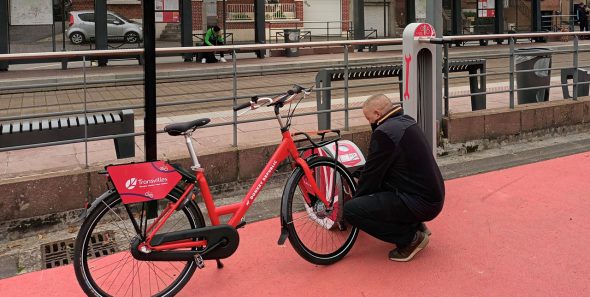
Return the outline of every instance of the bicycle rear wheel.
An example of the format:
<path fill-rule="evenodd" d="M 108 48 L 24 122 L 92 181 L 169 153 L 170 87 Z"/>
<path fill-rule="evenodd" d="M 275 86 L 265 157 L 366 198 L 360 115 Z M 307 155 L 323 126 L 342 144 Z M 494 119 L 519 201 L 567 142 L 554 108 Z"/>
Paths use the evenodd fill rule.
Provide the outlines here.
<path fill-rule="evenodd" d="M 158 262 L 138 261 L 130 254 L 130 245 L 133 240 L 139 237 L 130 219 L 118 193 L 114 192 L 93 209 L 86 218 L 77 236 L 74 248 L 74 268 L 79 284 L 88 296 L 172 296 L 182 289 L 191 277 L 197 267 L 194 261 Z M 175 211 L 158 232 L 163 233 L 201 227 L 205 226 L 201 211 L 191 202 L 180 211 Z M 141 204 L 129 205 L 132 214 L 138 220 L 142 214 L 143 209 Z M 178 199 L 170 195 L 165 199 L 160 201 L 158 207 L 160 211 L 168 202 L 174 202 Z"/>
<path fill-rule="evenodd" d="M 350 250 L 358 235 L 358 229 L 346 223 L 342 215 L 344 203 L 354 196 L 356 186 L 350 174 L 342 164 L 326 157 L 316 157 L 307 162 L 309 167 L 320 190 L 323 191 L 328 201 L 332 202 L 332 207 L 326 208 L 323 202 L 313 195 L 307 179 L 302 169 L 298 167 L 293 171 L 286 184 L 282 199 L 282 219 L 289 232 L 289 240 L 298 254 L 311 263 L 322 265 L 332 264 L 345 256 Z"/>

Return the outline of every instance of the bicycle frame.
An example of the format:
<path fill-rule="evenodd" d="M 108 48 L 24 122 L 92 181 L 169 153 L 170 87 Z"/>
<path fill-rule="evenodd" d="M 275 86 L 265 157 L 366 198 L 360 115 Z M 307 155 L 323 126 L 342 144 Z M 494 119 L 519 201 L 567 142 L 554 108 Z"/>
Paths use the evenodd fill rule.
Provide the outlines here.
<path fill-rule="evenodd" d="M 193 161 L 193 166 L 190 168 L 195 171 L 196 179 L 196 183 L 200 189 L 206 207 L 213 226 L 220 225 L 220 216 L 228 215 L 232 215 L 227 224 L 235 228 L 239 225 L 243 217 L 260 193 L 261 189 L 265 186 L 268 180 L 273 174 L 278 165 L 290 156 L 294 159 L 294 163 L 302 168 L 312 191 L 325 205 L 330 205 L 325 196 L 324 192 L 320 190 L 306 161 L 300 156 L 294 141 L 288 129 L 282 127 L 282 140 L 267 164 L 245 196 L 242 201 L 232 204 L 217 207 L 214 203 L 203 169 L 200 166 L 193 147 L 190 134 L 185 135 L 185 140 Z M 206 241 L 199 241 L 185 240 L 163 244 L 156 246 L 151 246 L 150 242 L 172 213 L 178 209 L 182 202 L 194 190 L 194 185 L 190 184 L 185 190 L 180 199 L 175 203 L 170 203 L 157 218 L 148 228 L 146 233 L 148 233 L 145 246 L 149 249 L 155 251 L 162 251 L 183 248 L 194 248 L 206 246 Z M 280 123 L 280 118 L 277 114 Z"/>

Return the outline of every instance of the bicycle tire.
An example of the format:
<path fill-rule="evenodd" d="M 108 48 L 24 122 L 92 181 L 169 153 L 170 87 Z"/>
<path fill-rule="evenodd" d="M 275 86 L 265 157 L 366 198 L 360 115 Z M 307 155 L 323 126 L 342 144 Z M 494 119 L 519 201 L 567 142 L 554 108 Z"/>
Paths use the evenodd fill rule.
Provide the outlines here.
<path fill-rule="evenodd" d="M 153 262 L 137 261 L 130 255 L 129 244 L 124 242 L 119 252 L 90 259 L 90 251 L 96 257 L 96 251 L 90 245 L 96 243 L 96 237 L 91 236 L 96 229 L 98 238 L 103 235 L 103 245 L 110 246 L 111 243 L 118 243 L 117 237 L 123 236 L 114 232 L 110 236 L 108 231 L 98 231 L 102 229 L 109 230 L 104 225 L 109 224 L 108 220 L 102 223 L 101 227 L 97 228 L 107 213 L 115 216 L 121 222 L 111 222 L 112 227 L 119 233 L 125 230 L 121 229 L 132 222 L 129 218 L 124 219 L 116 211 L 121 211 L 122 203 L 120 196 L 114 191 L 88 214 L 81 227 L 74 245 L 74 269 L 79 285 L 88 296 L 115 296 L 126 295 L 131 287 L 131 296 L 137 296 L 135 289 L 139 289 L 139 296 L 173 296 L 181 290 L 191 278 L 196 269 L 195 261 L 177 262 Z M 174 222 L 173 218 L 184 215 L 186 219 L 187 227 L 193 228 L 204 227 L 205 223 L 203 216 L 199 208 L 194 203 L 190 202 L 180 211 L 176 211 L 166 222 L 163 229 Z M 118 292 L 111 292 L 110 288 L 118 281 L 118 276 L 126 277 L 120 287 L 126 286 L 129 273 L 122 273 L 124 269 L 132 269 L 133 278 L 126 287 L 125 295 Z M 97 284 L 98 279 L 104 277 L 106 273 L 99 277 L 89 270 L 90 265 L 95 269 L 98 261 L 105 262 L 104 266 L 95 270 L 106 269 L 109 265 L 113 269 L 101 285 Z M 177 268 L 178 275 L 167 276 L 173 280 L 166 286 L 163 274 L 170 269 L 169 265 L 165 267 L 160 263 L 166 263 L 174 268 L 174 263 L 180 263 L 181 270 Z M 129 241 L 134 239 L 129 237 L 130 234 L 137 234 L 132 226 L 126 237 Z M 177 202 L 176 197 L 169 195 L 164 201 Z M 141 283 L 141 279 L 145 279 L 144 274 L 146 267 L 148 271 L 147 283 Z M 107 282 L 111 277 L 115 268 L 119 268 L 111 282 Z M 181 221 L 176 221 L 175 225 L 168 228 L 167 232 L 171 231 Z M 134 284 L 135 277 L 141 278 L 138 285 Z M 152 288 L 152 281 L 154 281 L 157 288 L 155 292 Z M 119 249 L 117 245 L 111 248 L 115 251 Z M 161 291 L 159 282 L 164 283 Z M 152 279 L 151 272 L 155 274 Z M 95 261 L 91 264 L 88 260 Z M 123 217 L 127 214 L 122 212 Z M 145 288 L 146 284 L 150 288 Z M 109 288 L 105 288 L 108 284 Z"/>
<path fill-rule="evenodd" d="M 328 265 L 336 262 L 343 258 L 351 249 L 358 235 L 358 229 L 346 223 L 342 218 L 342 207 L 346 199 L 352 199 L 356 189 L 356 184 L 347 169 L 340 163 L 331 158 L 325 157 L 314 157 L 307 161 L 309 166 L 315 176 L 316 182 L 320 188 L 328 184 L 330 179 L 336 177 L 336 183 L 331 184 L 339 186 L 340 192 L 336 192 L 336 190 L 326 191 L 329 200 L 338 197 L 336 193 L 344 192 L 337 201 L 332 211 L 321 212 L 304 200 L 305 176 L 302 168 L 298 167 L 292 172 L 286 183 L 282 198 L 281 217 L 283 224 L 287 229 L 289 241 L 297 253 L 306 260 L 314 264 L 323 265 Z M 309 237 L 303 234 L 304 229 L 298 227 L 320 231 L 321 235 L 315 234 L 315 243 L 319 240 L 325 243 L 328 239 L 332 243 L 332 247 L 320 251 L 316 250 L 316 244 L 310 242 Z M 330 178 L 318 179 L 318 174 L 325 170 Z M 336 167 L 336 174 L 329 174 Z M 332 226 L 327 226 L 329 221 L 333 222 Z M 318 199 L 315 204 L 319 206 L 318 201 L 323 205 Z M 346 193 L 345 187 L 349 187 Z M 293 219 L 295 214 L 297 218 Z M 299 190 L 299 194 L 295 191 Z M 336 224 L 336 229 L 333 224 Z M 301 205 L 294 205 L 296 203 Z"/>

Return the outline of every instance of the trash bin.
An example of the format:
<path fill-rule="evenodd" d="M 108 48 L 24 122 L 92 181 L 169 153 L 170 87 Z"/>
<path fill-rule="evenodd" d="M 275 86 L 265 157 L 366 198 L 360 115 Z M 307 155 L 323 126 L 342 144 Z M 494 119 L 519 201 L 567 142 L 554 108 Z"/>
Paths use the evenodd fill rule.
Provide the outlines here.
<path fill-rule="evenodd" d="M 515 55 L 516 71 L 527 71 L 525 72 L 517 72 L 516 75 L 517 87 L 518 89 L 539 87 L 535 89 L 521 90 L 517 91 L 517 98 L 518 104 L 523 104 L 547 101 L 549 100 L 551 71 L 546 69 L 551 69 L 551 50 L 547 48 L 528 48 L 524 49 L 515 49 Z M 536 70 L 539 69 L 538 71 L 528 71 L 531 70 Z"/>
<path fill-rule="evenodd" d="M 284 33 L 285 43 L 296 43 L 300 41 L 300 29 L 284 29 Z M 299 56 L 299 49 L 297 48 L 287 48 L 285 54 L 288 57 L 295 57 Z"/>

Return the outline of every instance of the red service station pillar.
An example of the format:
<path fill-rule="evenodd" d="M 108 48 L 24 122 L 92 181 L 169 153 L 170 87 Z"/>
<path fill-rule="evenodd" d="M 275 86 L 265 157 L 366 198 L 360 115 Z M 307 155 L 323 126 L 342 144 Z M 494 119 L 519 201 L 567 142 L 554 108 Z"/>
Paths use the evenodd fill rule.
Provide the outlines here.
<path fill-rule="evenodd" d="M 412 23 L 405 27 L 403 34 L 403 69 L 402 100 L 405 113 L 413 117 L 424 132 L 428 140 L 432 147 L 433 153 L 436 157 L 437 134 L 436 111 L 437 94 L 436 93 L 436 72 L 435 61 L 436 45 L 428 42 L 424 39 L 435 38 L 436 35 L 434 27 L 426 23 Z"/>

